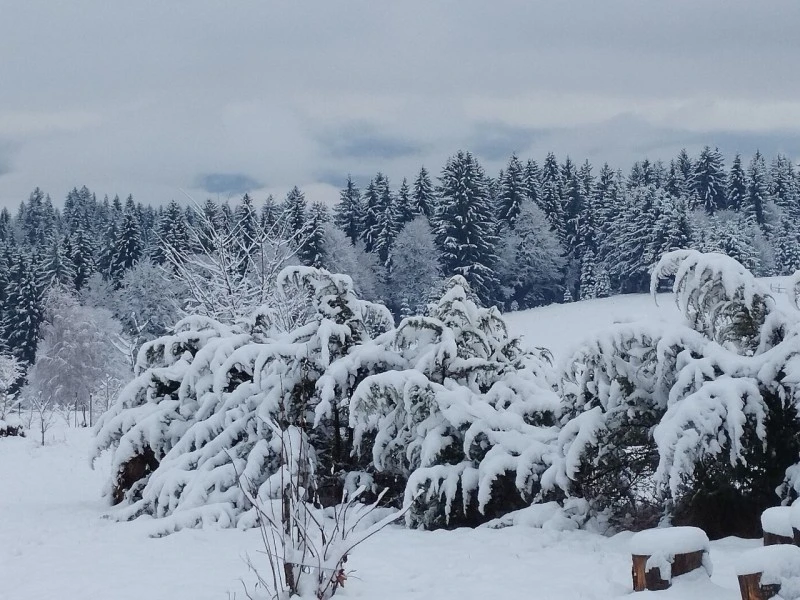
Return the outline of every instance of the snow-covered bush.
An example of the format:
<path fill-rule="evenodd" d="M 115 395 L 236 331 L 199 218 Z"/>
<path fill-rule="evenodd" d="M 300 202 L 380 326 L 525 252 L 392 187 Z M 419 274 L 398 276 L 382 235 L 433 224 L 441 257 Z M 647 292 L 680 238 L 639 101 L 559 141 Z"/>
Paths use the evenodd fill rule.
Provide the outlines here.
<path fill-rule="evenodd" d="M 618 325 L 585 344 L 566 364 L 561 383 L 565 406 L 556 459 L 543 477 L 544 486 L 587 498 L 595 511 L 605 513 L 615 526 L 642 527 L 654 524 L 659 518 L 701 526 L 711 535 L 757 533 L 760 511 L 780 501 L 774 490 L 787 478 L 780 491 L 783 495 L 797 495 L 800 471 L 795 465 L 800 457 L 800 426 L 797 410 L 800 340 L 790 317 L 776 309 L 773 301 L 747 270 L 728 256 L 681 250 L 666 254 L 653 270 L 652 285 L 654 292 L 661 277 L 674 276 L 674 296 L 686 320 L 686 327 L 636 323 Z"/>
<path fill-rule="evenodd" d="M 277 471 L 282 448 L 268 424 L 277 420 L 282 430 L 297 426 L 308 438 L 314 451 L 307 457 L 317 476 L 315 483 L 320 494 L 339 498 L 346 468 L 351 459 L 343 402 L 363 372 L 371 372 L 384 359 L 379 347 L 355 361 L 345 361 L 356 343 L 370 348 L 371 337 L 390 328 L 392 319 L 384 307 L 357 299 L 349 277 L 306 267 L 287 267 L 278 276 L 278 291 L 285 297 L 308 299 L 304 322 L 288 333 L 274 323 L 275 311 L 259 311 L 251 320 L 230 327 L 204 317 L 188 318 L 178 324 L 174 334 L 144 345 L 139 354 L 136 377 L 121 393 L 116 404 L 98 426 L 96 452 L 113 447 L 114 478 L 106 492 L 123 507 L 117 515 L 127 519 L 142 514 L 171 518 L 163 523 L 166 530 L 210 522 L 246 526 L 255 525 L 256 512 L 239 490 L 237 473 L 243 475 L 265 498 L 276 492 L 271 477 Z"/>
<path fill-rule="evenodd" d="M 96 453 L 112 448 L 114 476 L 106 491 L 120 519 L 146 514 L 161 518 L 161 532 L 208 523 L 246 527 L 257 525 L 260 513 L 240 487 L 243 478 L 253 496 L 264 500 L 280 496 L 278 481 L 287 432 L 294 432 L 309 450 L 304 454 L 308 479 L 305 485 L 318 503 L 329 507 L 341 501 L 343 491 L 366 487 L 365 497 L 374 499 L 378 489 L 389 488 L 386 500 L 411 507 L 409 521 L 414 526 L 433 527 L 485 521 L 530 504 L 539 490 L 538 479 L 545 467 L 555 438 L 559 406 L 546 352 L 527 352 L 508 332 L 497 310 L 478 307 L 461 277 L 453 278 L 440 301 L 430 306 L 427 315 L 406 318 L 395 330 L 387 308 L 358 299 L 349 277 L 307 267 L 287 267 L 278 278 L 278 291 L 286 297 L 307 299 L 300 324 L 288 332 L 274 322 L 275 312 L 265 308 L 235 325 L 224 325 L 206 317 L 187 318 L 171 334 L 144 345 L 139 353 L 136 375 L 97 427 Z"/>
<path fill-rule="evenodd" d="M 373 468 L 406 483 L 406 502 L 421 490 L 406 520 L 413 527 L 430 528 L 480 523 L 530 504 L 539 490 L 538 481 L 556 433 L 555 424 L 560 407 L 546 374 L 549 364 L 544 356 L 523 351 L 517 338 L 510 336 L 497 310 L 482 308 L 471 298 L 465 279 L 454 276 L 440 302 L 431 305 L 426 315 L 406 318 L 398 325 L 386 347 L 400 358 L 402 367 L 367 377 L 355 390 L 349 406 L 357 451 L 371 454 Z"/>

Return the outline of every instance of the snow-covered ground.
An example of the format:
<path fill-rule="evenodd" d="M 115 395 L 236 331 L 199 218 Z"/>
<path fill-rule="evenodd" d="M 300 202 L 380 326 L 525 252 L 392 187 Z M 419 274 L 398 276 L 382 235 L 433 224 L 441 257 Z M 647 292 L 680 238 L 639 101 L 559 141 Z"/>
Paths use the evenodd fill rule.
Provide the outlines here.
<path fill-rule="evenodd" d="M 43 448 L 34 439 L 0 438 L 0 598 L 11 600 L 84 600 L 95 598 L 110 600 L 224 600 L 229 592 L 244 599 L 240 579 L 250 581 L 244 559 L 248 552 L 256 561 L 259 544 L 257 531 L 213 530 L 185 530 L 163 538 L 149 538 L 151 522 L 146 519 L 122 524 L 101 518 L 105 508 L 99 493 L 107 466 L 102 460 L 93 472 L 87 461 L 90 431 L 61 428 L 50 433 L 50 442 Z M 514 598 L 607 600 L 628 595 L 631 591 L 629 533 L 609 539 L 589 532 L 555 532 L 525 527 L 427 532 L 411 531 L 395 526 L 378 535 L 356 550 L 348 564 L 355 572 L 337 598 L 403 600 L 430 598 L 445 600 Z M 729 539 L 712 543 L 711 555 L 715 570 L 711 579 L 691 574 L 667 592 L 658 593 L 657 598 L 738 599 L 734 562 L 742 550 L 758 546 L 757 541 Z M 646 600 L 650 592 L 636 596 Z"/>
<path fill-rule="evenodd" d="M 91 469 L 87 459 L 91 432 L 61 427 L 48 432 L 48 444 L 42 448 L 34 438 L 0 438 L 0 600 L 83 600 L 100 597 L 109 600 L 192 600 L 245 598 L 240 579 L 252 583 L 245 562 L 246 554 L 258 561 L 259 537 L 257 531 L 215 530 L 187 530 L 162 538 L 150 538 L 152 522 L 145 518 L 128 524 L 102 519 L 105 508 L 99 491 L 108 473 L 107 455 Z M 523 527 L 429 532 L 410 531 L 396 526 L 376 535 L 355 551 L 347 565 L 355 571 L 337 598 L 403 600 L 433 598 L 442 600 L 501 599 L 607 600 L 631 594 L 629 539 L 627 532 L 609 539 L 586 531 L 560 532 Z M 639 295 L 552 306 L 507 315 L 513 332 L 523 334 L 530 344 L 549 346 L 560 359 L 581 339 L 615 321 L 639 319 L 680 319 L 670 296 L 662 296 L 657 307 L 649 296 Z M 712 578 L 698 572 L 679 579 L 670 591 L 638 593 L 637 598 L 731 600 L 739 597 L 734 564 L 743 551 L 759 546 L 758 540 L 725 539 L 711 543 Z"/>

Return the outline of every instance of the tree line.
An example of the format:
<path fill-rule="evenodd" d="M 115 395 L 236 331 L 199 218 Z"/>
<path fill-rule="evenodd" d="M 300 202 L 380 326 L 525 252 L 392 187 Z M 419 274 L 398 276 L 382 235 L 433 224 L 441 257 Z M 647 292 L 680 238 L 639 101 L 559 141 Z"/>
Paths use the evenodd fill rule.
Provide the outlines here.
<path fill-rule="evenodd" d="M 779 154 L 769 162 L 757 151 L 748 162 L 737 155 L 727 169 L 720 152 L 707 146 L 694 158 L 684 151 L 668 163 L 638 160 L 626 175 L 604 163 L 597 172 L 587 160 L 579 165 L 567 157 L 562 163 L 550 152 L 541 164 L 513 156 L 497 176 L 489 176 L 473 154 L 461 150 L 448 159 L 437 176 L 422 167 L 416 176 L 393 189 L 386 174 L 378 173 L 361 189 L 348 175 L 337 205 L 308 204 L 302 191 L 295 186 L 281 202 L 270 196 L 259 207 L 248 193 L 233 205 L 208 199 L 202 205 L 183 207 L 174 201 L 158 207 L 117 197 L 100 199 L 86 187 L 71 190 L 60 209 L 37 187 L 13 216 L 6 208 L 0 214 L 0 344 L 25 364 L 33 362 L 43 316 L 42 299 L 55 284 L 80 296 L 84 303 L 111 309 L 130 338 L 162 336 L 182 313 L 181 271 L 172 258 L 219 252 L 219 240 L 240 249 L 250 247 L 261 231 L 275 231 L 294 245 L 290 261 L 351 275 L 356 291 L 364 298 L 384 302 L 396 316 L 419 313 L 452 274 L 462 275 L 482 303 L 511 311 L 549 303 L 647 290 L 650 266 L 665 252 L 685 247 L 728 254 L 758 275 L 787 274 L 800 267 L 800 176 L 789 159 Z M 159 278 L 172 278 L 171 287 L 159 285 Z"/>

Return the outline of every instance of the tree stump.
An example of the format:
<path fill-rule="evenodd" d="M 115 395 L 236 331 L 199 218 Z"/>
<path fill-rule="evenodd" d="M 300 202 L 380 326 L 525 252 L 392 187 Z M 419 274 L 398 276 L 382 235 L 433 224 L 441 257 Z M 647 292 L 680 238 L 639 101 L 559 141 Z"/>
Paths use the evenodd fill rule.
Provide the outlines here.
<path fill-rule="evenodd" d="M 737 562 L 736 569 L 742 600 L 767 600 L 774 597 L 780 593 L 781 585 L 788 580 L 794 582 L 800 574 L 800 548 L 793 545 L 779 544 L 753 549 L 740 555 Z"/>
<path fill-rule="evenodd" d="M 671 585 L 671 578 L 688 573 L 702 567 L 704 550 L 700 550 L 693 552 L 673 555 L 670 579 L 662 579 L 661 570 L 657 567 L 647 570 L 646 566 L 650 555 L 632 555 L 633 563 L 632 569 L 633 587 L 634 591 L 642 591 L 646 590 L 657 591 L 668 589 Z"/>
<path fill-rule="evenodd" d="M 791 519 L 792 508 L 786 506 L 779 506 L 765 509 L 760 518 L 763 534 L 763 545 L 765 546 L 795 543 Z"/>
<path fill-rule="evenodd" d="M 774 597 L 780 592 L 780 585 L 760 585 L 761 573 L 753 573 L 755 574 L 739 575 L 738 578 L 741 596 L 742 600 L 767 600 Z"/>
<path fill-rule="evenodd" d="M 707 535 L 700 529 L 693 527 L 670 527 L 646 530 L 635 534 L 631 539 L 633 590 L 638 591 L 650 590 L 655 591 L 669 589 L 673 578 L 691 572 L 704 566 L 708 571 L 711 565 L 708 556 L 709 543 Z"/>
<path fill-rule="evenodd" d="M 795 537 L 789 537 L 776 534 L 765 531 L 763 534 L 763 545 L 766 546 L 782 544 L 795 544 Z"/>

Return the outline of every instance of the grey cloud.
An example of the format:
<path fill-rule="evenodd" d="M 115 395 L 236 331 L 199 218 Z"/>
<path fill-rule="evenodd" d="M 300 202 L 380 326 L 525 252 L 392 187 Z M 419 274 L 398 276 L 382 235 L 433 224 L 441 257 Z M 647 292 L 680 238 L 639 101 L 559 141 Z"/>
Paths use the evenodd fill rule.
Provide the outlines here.
<path fill-rule="evenodd" d="M 196 182 L 196 187 L 212 194 L 240 194 L 265 187 L 256 180 L 246 175 L 239 173 L 210 173 L 198 176 Z"/>
<path fill-rule="evenodd" d="M 389 160 L 408 157 L 419 154 L 423 151 L 423 145 L 406 138 L 379 131 L 376 127 L 369 124 L 353 122 L 347 124 L 318 136 L 318 140 L 327 155 L 334 158 L 367 159 L 374 159 Z"/>
<path fill-rule="evenodd" d="M 328 169 L 330 170 L 321 170 L 316 172 L 313 177 L 314 181 L 327 184 L 339 188 L 343 188 L 346 183 L 348 174 L 347 170 Z M 363 191 L 370 181 L 374 174 L 350 172 L 349 174 L 356 186 Z"/>
<path fill-rule="evenodd" d="M 483 122 L 475 125 L 472 135 L 467 139 L 466 144 L 478 157 L 490 160 L 503 160 L 515 153 L 519 155 L 524 154 L 537 139 L 541 139 L 550 134 L 552 130 L 546 129 L 514 126 L 497 122 Z"/>

